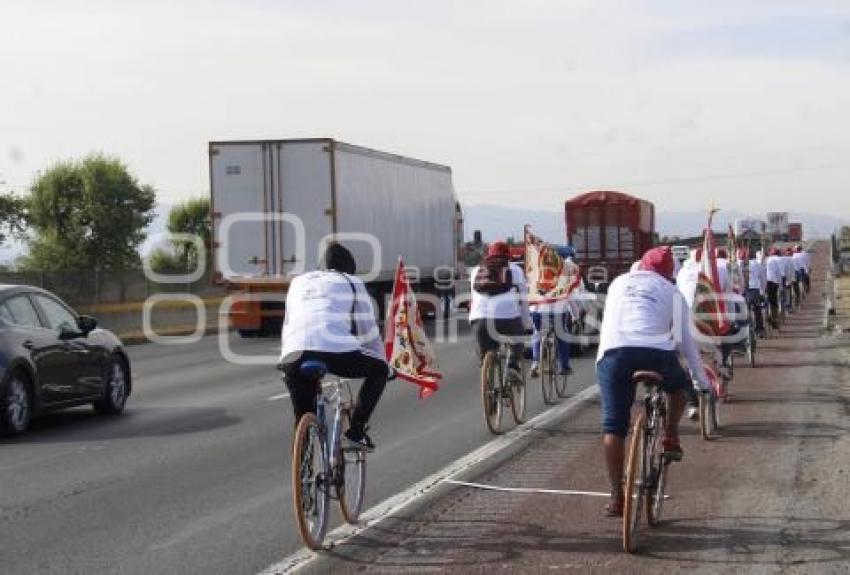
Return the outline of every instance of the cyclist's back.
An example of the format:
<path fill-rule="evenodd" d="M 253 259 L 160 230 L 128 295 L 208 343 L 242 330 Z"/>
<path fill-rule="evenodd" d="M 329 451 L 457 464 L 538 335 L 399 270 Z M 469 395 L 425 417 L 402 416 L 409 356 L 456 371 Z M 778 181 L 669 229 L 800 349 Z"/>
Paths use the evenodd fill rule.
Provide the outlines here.
<path fill-rule="evenodd" d="M 291 395 L 296 424 L 302 415 L 313 410 L 318 391 L 313 378 L 300 372 L 302 363 L 311 360 L 323 362 L 331 373 L 345 378 L 364 379 L 351 418 L 351 428 L 345 432 L 347 439 L 367 448 L 373 448 L 374 444 L 366 434 L 366 425 L 383 392 L 389 372 L 384 356 L 384 349 L 369 296 L 362 281 L 354 275 L 355 263 L 350 251 L 338 244 L 330 244 L 324 257 L 326 270 L 310 272 L 297 277 L 291 282 L 286 299 L 286 313 L 282 334 L 281 368 L 285 375 L 285 381 Z"/>

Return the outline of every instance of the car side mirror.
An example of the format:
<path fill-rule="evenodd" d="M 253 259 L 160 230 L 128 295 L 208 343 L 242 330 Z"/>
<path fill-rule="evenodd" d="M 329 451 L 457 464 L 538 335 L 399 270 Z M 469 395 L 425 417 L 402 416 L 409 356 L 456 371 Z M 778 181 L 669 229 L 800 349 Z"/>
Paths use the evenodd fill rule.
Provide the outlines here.
<path fill-rule="evenodd" d="M 87 336 L 89 333 L 96 329 L 98 324 L 97 319 L 91 316 L 85 315 L 80 315 L 77 320 L 78 327 L 82 334 Z"/>
<path fill-rule="evenodd" d="M 59 340 L 70 340 L 85 336 L 86 335 L 82 332 L 65 325 L 62 325 L 59 330 Z"/>

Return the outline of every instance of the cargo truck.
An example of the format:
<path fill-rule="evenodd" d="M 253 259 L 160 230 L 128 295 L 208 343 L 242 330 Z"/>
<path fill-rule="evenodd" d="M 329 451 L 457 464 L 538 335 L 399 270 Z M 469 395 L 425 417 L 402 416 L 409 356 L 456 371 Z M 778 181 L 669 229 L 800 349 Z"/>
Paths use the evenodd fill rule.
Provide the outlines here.
<path fill-rule="evenodd" d="M 788 228 L 788 241 L 793 242 L 801 242 L 803 239 L 803 227 L 802 223 L 798 223 L 789 223 Z"/>
<path fill-rule="evenodd" d="M 327 241 L 337 240 L 349 247 L 382 315 L 391 289 L 398 258 L 402 257 L 417 290 L 444 296 L 462 272 L 459 258 L 463 237 L 463 215 L 455 195 L 450 167 L 357 146 L 326 138 L 252 141 L 218 141 L 209 143 L 209 160 L 213 240 L 214 282 L 225 286 L 234 296 L 228 313 L 231 326 L 244 336 L 278 335 L 283 318 L 285 293 L 292 277 L 319 268 L 320 252 Z"/>
<path fill-rule="evenodd" d="M 653 203 L 620 192 L 610 191 L 592 191 L 568 200 L 565 204 L 566 240 L 576 251 L 575 262 L 581 266 L 587 288 L 592 291 L 605 292 L 610 282 L 617 276 L 629 269 L 655 241 L 655 212 Z"/>

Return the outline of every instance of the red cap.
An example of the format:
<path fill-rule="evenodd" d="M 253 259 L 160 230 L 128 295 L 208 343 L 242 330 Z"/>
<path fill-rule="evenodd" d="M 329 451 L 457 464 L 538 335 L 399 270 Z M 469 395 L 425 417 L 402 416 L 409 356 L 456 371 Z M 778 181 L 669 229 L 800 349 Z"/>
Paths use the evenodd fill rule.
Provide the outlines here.
<path fill-rule="evenodd" d="M 673 279 L 673 275 L 675 271 L 675 261 L 670 246 L 660 246 L 649 250 L 642 256 L 638 269 L 642 271 L 652 271 L 669 279 Z"/>
<path fill-rule="evenodd" d="M 489 257 L 510 257 L 510 249 L 507 243 L 503 241 L 495 241 L 489 245 L 487 255 Z"/>

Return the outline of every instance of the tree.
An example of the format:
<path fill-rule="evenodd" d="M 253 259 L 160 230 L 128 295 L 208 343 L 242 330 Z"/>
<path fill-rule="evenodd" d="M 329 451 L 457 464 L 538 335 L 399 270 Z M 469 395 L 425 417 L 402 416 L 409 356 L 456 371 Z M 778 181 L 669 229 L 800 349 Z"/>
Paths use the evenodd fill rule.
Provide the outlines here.
<path fill-rule="evenodd" d="M 23 233 L 25 226 L 25 212 L 26 204 L 25 200 L 11 192 L 0 193 L 0 244 L 4 244 L 10 236 L 19 236 Z"/>
<path fill-rule="evenodd" d="M 211 225 L 209 200 L 205 198 L 193 198 L 174 206 L 169 212 L 167 228 L 171 234 L 187 234 L 201 238 L 206 254 L 207 263 L 209 259 L 209 248 L 211 244 Z M 160 273 L 185 273 L 189 270 L 197 269 L 198 263 L 197 245 L 192 242 L 171 239 L 171 251 L 159 249 L 150 254 L 150 262 L 152 269 Z"/>
<path fill-rule="evenodd" d="M 30 251 L 22 263 L 25 268 L 51 271 L 98 269 L 121 270 L 138 267 L 139 262 L 138 247 L 146 237 L 145 229 L 154 217 L 155 192 L 151 186 L 141 185 L 119 159 L 98 154 L 89 156 L 80 161 L 69 161 L 56 164 L 38 177 L 26 199 L 27 222 L 35 235 L 28 239 Z"/>

